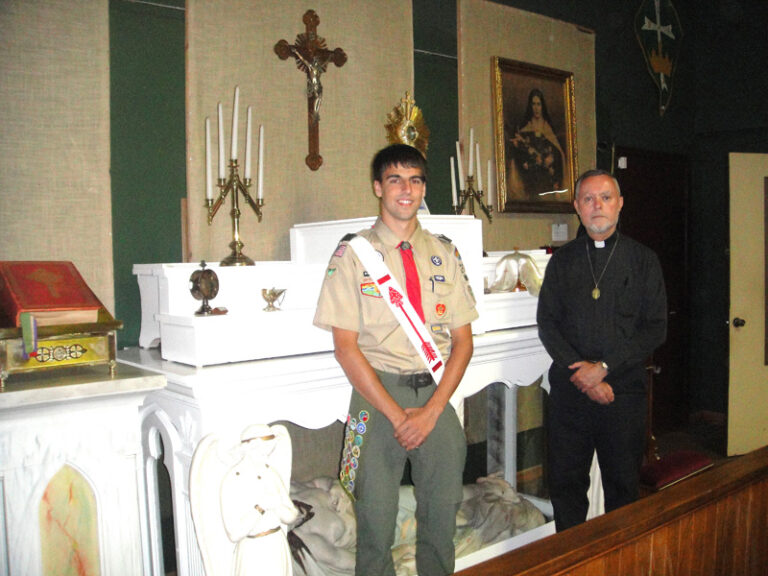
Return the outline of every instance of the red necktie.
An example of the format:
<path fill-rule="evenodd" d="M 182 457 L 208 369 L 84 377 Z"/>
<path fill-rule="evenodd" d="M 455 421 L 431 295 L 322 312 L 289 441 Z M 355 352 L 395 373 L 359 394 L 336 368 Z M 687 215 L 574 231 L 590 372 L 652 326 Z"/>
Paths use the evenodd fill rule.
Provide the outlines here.
<path fill-rule="evenodd" d="M 411 246 L 406 240 L 399 245 L 405 273 L 406 281 L 406 288 L 408 299 L 423 323 L 425 319 L 422 306 L 421 296 L 420 283 L 412 252 Z"/>

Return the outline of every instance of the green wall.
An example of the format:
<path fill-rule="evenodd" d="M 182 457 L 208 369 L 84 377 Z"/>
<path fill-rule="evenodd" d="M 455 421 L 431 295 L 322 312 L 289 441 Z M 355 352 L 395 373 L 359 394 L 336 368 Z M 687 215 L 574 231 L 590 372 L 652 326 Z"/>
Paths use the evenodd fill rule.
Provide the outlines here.
<path fill-rule="evenodd" d="M 137 346 L 140 326 L 140 303 L 138 285 L 132 269 L 134 263 L 177 262 L 182 260 L 181 199 L 186 196 L 185 137 L 185 67 L 184 60 L 185 32 L 183 0 L 166 1 L 167 7 L 116 0 L 111 0 L 109 7 L 110 29 L 110 96 L 113 251 L 115 274 L 115 316 L 125 324 L 118 336 L 118 347 Z"/>

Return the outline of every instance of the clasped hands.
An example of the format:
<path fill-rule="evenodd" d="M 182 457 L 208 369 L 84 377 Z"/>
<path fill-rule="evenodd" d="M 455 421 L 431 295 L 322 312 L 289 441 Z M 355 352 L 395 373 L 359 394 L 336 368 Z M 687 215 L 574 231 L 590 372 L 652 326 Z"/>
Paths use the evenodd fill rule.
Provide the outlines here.
<path fill-rule="evenodd" d="M 569 369 L 576 371 L 571 375 L 570 380 L 581 392 L 586 394 L 590 399 L 600 404 L 605 405 L 610 404 L 614 399 L 613 389 L 604 379 L 607 374 L 606 369 L 599 363 L 595 363 L 587 361 L 579 361 L 569 366 Z"/>
<path fill-rule="evenodd" d="M 434 411 L 426 406 L 417 408 L 407 408 L 404 410 L 405 416 L 398 424 L 393 423 L 395 439 L 407 450 L 412 450 L 419 447 L 423 443 L 434 428 L 436 424 L 439 414 L 434 414 Z"/>

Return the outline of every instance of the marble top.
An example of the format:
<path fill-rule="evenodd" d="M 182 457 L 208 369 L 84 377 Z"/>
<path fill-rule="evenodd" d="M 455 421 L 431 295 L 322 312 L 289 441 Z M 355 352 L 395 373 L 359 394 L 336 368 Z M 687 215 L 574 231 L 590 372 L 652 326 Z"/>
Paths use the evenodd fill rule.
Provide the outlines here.
<path fill-rule="evenodd" d="M 119 364 L 114 377 L 110 377 L 108 367 L 102 366 L 71 367 L 48 371 L 12 375 L 7 381 L 4 389 L 0 391 L 0 410 L 5 410 L 90 399 L 123 395 L 142 394 L 166 386 L 165 376 L 131 366 Z"/>

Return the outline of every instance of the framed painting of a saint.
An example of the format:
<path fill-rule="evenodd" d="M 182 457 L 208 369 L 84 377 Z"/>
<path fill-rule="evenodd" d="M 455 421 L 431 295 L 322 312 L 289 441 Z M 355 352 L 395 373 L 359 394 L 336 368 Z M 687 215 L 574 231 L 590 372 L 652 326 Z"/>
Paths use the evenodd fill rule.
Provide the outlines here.
<path fill-rule="evenodd" d="M 575 126 L 574 82 L 572 73 L 506 59 L 494 57 L 492 62 L 494 109 L 494 128 L 498 199 L 499 210 L 503 212 L 573 212 L 573 189 L 578 173 Z"/>

